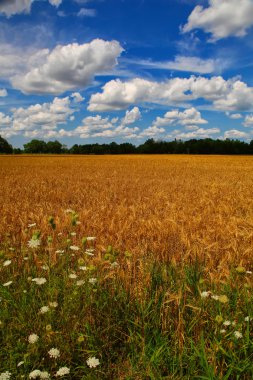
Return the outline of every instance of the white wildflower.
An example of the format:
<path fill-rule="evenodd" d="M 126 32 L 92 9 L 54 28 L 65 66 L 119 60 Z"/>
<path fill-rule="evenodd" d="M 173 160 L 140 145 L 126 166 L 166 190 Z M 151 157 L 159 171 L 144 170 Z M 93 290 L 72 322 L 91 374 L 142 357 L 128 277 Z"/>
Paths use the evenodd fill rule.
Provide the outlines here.
<path fill-rule="evenodd" d="M 24 364 L 24 361 L 20 361 L 17 365 L 17 367 L 19 367 Z"/>
<path fill-rule="evenodd" d="M 31 248 L 35 248 L 35 249 L 39 247 L 41 243 L 42 242 L 38 239 L 32 239 L 28 241 L 28 247 Z"/>
<path fill-rule="evenodd" d="M 57 371 L 55 376 L 57 377 L 59 376 L 61 377 L 69 374 L 70 373 L 70 369 L 67 367 L 62 367 Z"/>
<path fill-rule="evenodd" d="M 58 254 L 63 254 L 64 252 L 64 250 L 56 250 L 55 253 Z"/>
<path fill-rule="evenodd" d="M 97 238 L 95 237 L 87 237 L 87 239 L 86 237 L 87 241 L 93 241 Z"/>
<path fill-rule="evenodd" d="M 29 257 L 24 257 L 23 259 L 24 261 L 28 261 L 29 259 Z"/>
<path fill-rule="evenodd" d="M 47 282 L 46 278 L 33 278 L 31 281 L 35 282 L 37 285 L 42 285 L 46 283 Z"/>
<path fill-rule="evenodd" d="M 28 228 L 31 228 L 36 226 L 36 223 L 30 223 L 32 224 L 28 224 Z"/>
<path fill-rule="evenodd" d="M 246 271 L 246 274 L 252 274 L 252 271 Z"/>
<path fill-rule="evenodd" d="M 244 320 L 247 322 L 253 321 L 252 320 L 252 318 L 248 316 L 246 316 Z"/>
<path fill-rule="evenodd" d="M 13 282 L 14 281 L 10 281 L 5 283 L 4 282 L 3 286 L 6 287 L 10 286 Z"/>
<path fill-rule="evenodd" d="M 76 232 L 71 232 L 70 235 L 72 236 L 76 236 Z"/>
<path fill-rule="evenodd" d="M 79 266 L 79 269 L 83 271 L 86 271 L 87 269 L 87 267 L 85 266 Z"/>
<path fill-rule="evenodd" d="M 56 302 L 49 302 L 49 306 L 53 308 L 57 308 L 58 307 L 58 303 Z"/>
<path fill-rule="evenodd" d="M 40 377 L 41 373 L 41 371 L 36 369 L 37 370 L 32 371 L 29 375 L 29 379 L 35 379 L 39 377 Z"/>
<path fill-rule="evenodd" d="M 217 295 L 212 295 L 211 298 L 217 301 L 218 299 L 219 301 L 219 296 Z"/>
<path fill-rule="evenodd" d="M 3 266 L 5 267 L 10 265 L 12 261 L 10 260 L 6 260 L 5 262 L 4 260 Z"/>
<path fill-rule="evenodd" d="M 201 298 L 203 298 L 204 299 L 209 297 L 211 294 L 211 292 L 209 291 L 204 291 L 200 294 Z"/>
<path fill-rule="evenodd" d="M 235 331 L 234 334 L 235 338 L 238 339 L 242 338 L 243 336 L 241 332 L 237 331 Z"/>
<path fill-rule="evenodd" d="M 70 273 L 68 277 L 71 279 L 76 279 L 78 277 L 75 273 L 71 273 L 71 275 Z"/>
<path fill-rule="evenodd" d="M 47 265 L 42 265 L 42 267 L 41 268 L 46 271 L 50 270 L 49 269 L 49 266 Z"/>
<path fill-rule="evenodd" d="M 50 357 L 50 358 L 54 358 L 55 359 L 59 358 L 60 355 L 60 351 L 56 348 L 51 348 L 48 352 L 48 353 Z"/>
<path fill-rule="evenodd" d="M 0 376 L 0 380 L 9 380 L 11 377 L 11 373 L 8 371 L 1 373 Z"/>
<path fill-rule="evenodd" d="M 80 250 L 81 249 L 77 246 L 74 245 L 69 247 L 71 249 L 69 250 L 76 251 Z"/>
<path fill-rule="evenodd" d="M 40 379 L 46 380 L 50 379 L 50 376 L 48 372 L 46 371 L 42 371 L 40 374 Z"/>
<path fill-rule="evenodd" d="M 94 285 L 97 281 L 97 279 L 95 278 L 90 278 L 89 280 L 89 284 L 90 283 Z"/>
<path fill-rule="evenodd" d="M 227 320 L 223 322 L 223 325 L 226 326 L 230 326 L 231 325 L 231 321 Z"/>
<path fill-rule="evenodd" d="M 32 344 L 36 343 L 39 339 L 39 336 L 36 334 L 31 334 L 30 336 L 29 334 L 28 341 L 31 345 Z"/>
<path fill-rule="evenodd" d="M 95 357 L 89 357 L 87 361 L 86 360 L 87 365 L 91 368 L 95 368 L 96 367 L 100 364 L 99 359 L 98 359 Z"/>
<path fill-rule="evenodd" d="M 80 280 L 76 282 L 77 287 L 78 286 L 83 286 L 81 285 L 85 284 L 85 280 Z"/>
<path fill-rule="evenodd" d="M 220 332 L 221 334 L 225 334 L 226 332 L 226 330 L 225 329 L 221 329 Z"/>
<path fill-rule="evenodd" d="M 76 224 L 79 225 L 82 223 L 80 221 L 76 221 Z"/>
<path fill-rule="evenodd" d="M 44 314 L 48 312 L 49 311 L 49 307 L 48 306 L 44 306 L 42 307 L 41 307 L 39 312 L 40 314 Z"/>

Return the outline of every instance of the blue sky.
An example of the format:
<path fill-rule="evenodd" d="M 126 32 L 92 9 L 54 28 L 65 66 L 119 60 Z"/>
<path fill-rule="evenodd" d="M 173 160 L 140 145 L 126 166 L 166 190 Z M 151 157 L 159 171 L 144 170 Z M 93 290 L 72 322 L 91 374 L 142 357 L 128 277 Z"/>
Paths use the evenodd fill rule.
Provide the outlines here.
<path fill-rule="evenodd" d="M 61 0 L 0 0 L 0 134 L 18 148 L 33 138 L 48 140 L 58 140 L 70 146 L 76 143 L 83 144 L 93 142 L 127 141 L 137 145 L 149 138 L 168 140 L 198 138 L 234 138 L 249 141 L 253 138 L 253 0 Z"/>

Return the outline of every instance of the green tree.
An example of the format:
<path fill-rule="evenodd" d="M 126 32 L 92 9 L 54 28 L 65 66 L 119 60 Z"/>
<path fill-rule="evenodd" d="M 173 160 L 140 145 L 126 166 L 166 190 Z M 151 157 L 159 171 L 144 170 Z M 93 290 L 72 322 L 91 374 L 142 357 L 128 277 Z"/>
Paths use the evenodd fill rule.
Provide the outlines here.
<path fill-rule="evenodd" d="M 24 144 L 24 153 L 32 154 L 41 153 L 47 153 L 47 145 L 44 141 L 33 139 L 35 140 L 33 140 L 26 144 Z"/>
<path fill-rule="evenodd" d="M 1 134 L 0 136 L 0 154 L 9 154 L 13 153 L 13 150 L 12 145 L 9 144 L 5 139 L 1 137 Z"/>

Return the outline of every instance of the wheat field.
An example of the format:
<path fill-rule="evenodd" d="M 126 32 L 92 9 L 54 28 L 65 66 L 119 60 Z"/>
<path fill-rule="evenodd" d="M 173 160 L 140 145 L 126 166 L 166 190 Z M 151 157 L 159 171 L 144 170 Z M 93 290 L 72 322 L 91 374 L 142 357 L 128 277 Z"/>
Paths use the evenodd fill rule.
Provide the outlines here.
<path fill-rule="evenodd" d="M 64 229 L 65 210 L 70 208 L 78 212 L 81 223 L 79 234 L 97 236 L 97 246 L 102 249 L 110 245 L 121 251 L 127 250 L 136 255 L 141 256 L 151 252 L 166 261 L 172 259 L 183 261 L 191 260 L 196 256 L 204 260 L 207 267 L 226 269 L 230 264 L 249 264 L 252 256 L 253 230 L 253 157 L 203 156 L 158 156 L 29 156 L 0 157 L 0 194 L 1 214 L 0 235 L 2 239 L 7 232 L 13 236 L 17 235 L 16 244 L 19 244 L 18 232 L 26 227 L 28 223 L 37 223 L 43 230 L 47 229 L 47 217 L 51 215 L 60 220 Z"/>
<path fill-rule="evenodd" d="M 74 380 L 252 380 L 253 329 L 252 275 L 253 199 L 253 157 L 183 156 L 1 156 L 0 161 L 0 203 L 1 207 L 0 246 L 0 379 L 44 379 L 61 378 Z"/>

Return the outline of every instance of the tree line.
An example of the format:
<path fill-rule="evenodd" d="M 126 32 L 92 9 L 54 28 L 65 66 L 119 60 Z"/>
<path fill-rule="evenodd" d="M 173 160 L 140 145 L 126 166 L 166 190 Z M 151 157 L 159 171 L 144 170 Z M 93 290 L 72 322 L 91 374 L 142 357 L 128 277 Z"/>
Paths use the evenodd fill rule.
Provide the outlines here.
<path fill-rule="evenodd" d="M 233 155 L 253 155 L 253 139 L 248 143 L 244 141 L 228 139 L 224 140 L 214 139 L 209 138 L 203 139 L 193 139 L 186 141 L 179 140 L 167 141 L 156 141 L 153 139 L 149 139 L 142 144 L 136 146 L 130 143 L 123 143 L 119 144 L 115 142 L 107 144 L 86 144 L 80 145 L 76 144 L 69 148 L 58 141 L 50 141 L 46 142 L 41 140 L 34 139 L 24 145 L 23 149 L 17 148 L 13 148 L 11 144 L 5 139 L 0 136 L 0 154 L 91 154 L 95 155 L 116 154 L 210 154 Z"/>

